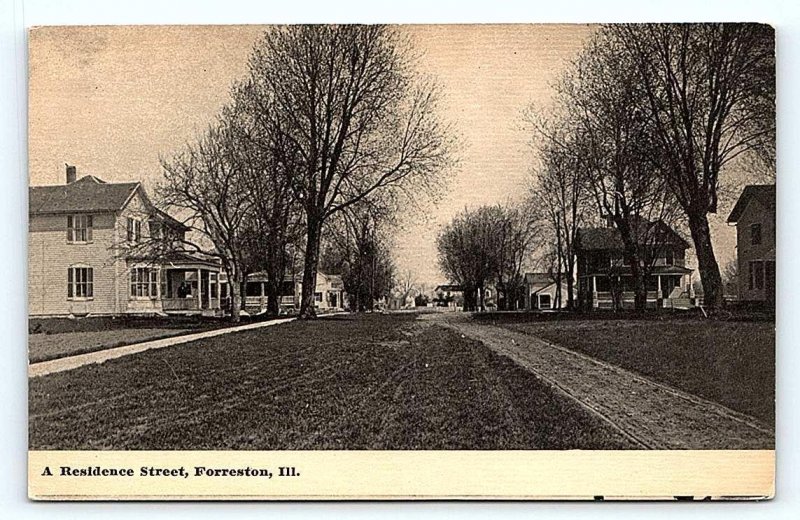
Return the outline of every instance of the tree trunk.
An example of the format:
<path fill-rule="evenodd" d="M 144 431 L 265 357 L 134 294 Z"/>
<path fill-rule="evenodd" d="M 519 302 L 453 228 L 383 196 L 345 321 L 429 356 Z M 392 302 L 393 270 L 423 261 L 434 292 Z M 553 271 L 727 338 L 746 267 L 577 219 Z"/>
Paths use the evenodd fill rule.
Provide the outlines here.
<path fill-rule="evenodd" d="M 570 268 L 567 274 L 567 281 L 566 279 L 567 287 L 567 310 L 571 311 L 575 309 L 574 286 L 574 279 L 573 281 L 574 273 L 574 268 Z"/>
<path fill-rule="evenodd" d="M 241 276 L 237 271 L 233 277 L 228 276 L 232 283 L 229 283 L 232 301 L 231 304 L 231 322 L 240 322 L 240 312 L 242 304 L 242 283 Z"/>
<path fill-rule="evenodd" d="M 646 286 L 644 278 L 644 271 L 640 263 L 640 259 L 636 250 L 632 247 L 627 247 L 626 255 L 626 261 L 631 269 L 631 276 L 633 281 L 634 293 L 634 309 L 638 312 L 646 311 L 646 301 L 647 297 Z M 624 294 L 624 286 L 621 289 Z M 625 304 L 622 300 L 620 304 Z"/>
<path fill-rule="evenodd" d="M 271 316 L 278 316 L 280 311 L 280 284 L 270 277 L 266 284 L 267 300 L 267 313 Z"/>
<path fill-rule="evenodd" d="M 315 318 L 316 314 L 314 304 L 314 298 L 321 237 L 321 222 L 314 218 L 309 217 L 309 221 L 307 225 L 307 235 L 302 286 L 301 301 L 301 305 L 299 315 L 301 319 Z"/>
<path fill-rule="evenodd" d="M 722 286 L 722 278 L 712 245 L 710 231 L 706 214 L 690 216 L 689 223 L 691 234 L 693 240 L 698 261 L 698 267 L 703 287 L 703 296 L 704 306 L 713 309 L 724 305 Z"/>
<path fill-rule="evenodd" d="M 463 309 L 466 311 L 472 311 L 476 310 L 476 289 L 472 287 L 465 287 L 463 295 Z"/>
<path fill-rule="evenodd" d="M 641 312 L 646 311 L 647 293 L 644 277 L 644 273 L 642 267 L 638 263 L 638 258 L 635 266 L 632 266 L 632 274 L 634 285 L 634 297 L 635 295 L 634 306 L 636 311 Z"/>
<path fill-rule="evenodd" d="M 271 316 L 278 316 L 280 311 L 280 306 L 281 290 L 284 272 L 283 272 L 281 260 L 279 257 L 280 253 L 275 251 L 269 251 L 267 254 L 267 282 L 266 286 L 267 294 L 267 313 Z"/>

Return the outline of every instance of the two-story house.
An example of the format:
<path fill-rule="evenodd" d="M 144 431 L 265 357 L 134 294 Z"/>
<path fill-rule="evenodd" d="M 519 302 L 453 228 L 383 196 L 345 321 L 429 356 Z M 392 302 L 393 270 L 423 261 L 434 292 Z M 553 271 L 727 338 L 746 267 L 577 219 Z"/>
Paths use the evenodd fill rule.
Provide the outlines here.
<path fill-rule="evenodd" d="M 633 308 L 635 300 L 634 283 L 630 265 L 626 265 L 623 256 L 623 242 L 619 231 L 612 224 L 605 227 L 579 229 L 576 244 L 578 291 L 579 306 L 588 309 L 619 308 Z M 669 226 L 660 221 L 652 222 L 643 220 L 637 224 L 646 228 L 636 235 L 644 237 L 640 249 L 646 252 L 640 263 L 649 273 L 645 280 L 648 307 L 687 308 L 693 306 L 691 282 L 692 269 L 686 267 L 685 257 L 689 244 Z"/>
<path fill-rule="evenodd" d="M 775 261 L 776 255 L 776 185 L 749 185 L 745 187 L 729 216 L 726 222 L 737 225 L 738 292 L 739 300 L 745 302 L 764 302 L 774 304 L 776 279 Z"/>
<path fill-rule="evenodd" d="M 140 182 L 108 183 L 90 174 L 78 179 L 75 166 L 67 166 L 66 185 L 29 187 L 29 246 L 28 303 L 30 316 L 67 316 L 180 313 L 216 314 L 221 312 L 221 301 L 224 297 L 218 261 L 167 247 L 156 260 L 145 253 L 147 241 L 160 240 L 167 245 L 179 243 L 189 228 L 153 205 Z"/>

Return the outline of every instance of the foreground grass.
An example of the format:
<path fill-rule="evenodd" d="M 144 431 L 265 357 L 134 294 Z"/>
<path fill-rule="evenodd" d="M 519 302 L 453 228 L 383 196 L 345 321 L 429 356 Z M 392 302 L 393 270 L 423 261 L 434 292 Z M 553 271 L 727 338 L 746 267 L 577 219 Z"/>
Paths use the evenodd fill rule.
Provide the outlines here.
<path fill-rule="evenodd" d="M 646 319 L 616 319 L 608 320 L 574 317 L 564 320 L 554 317 L 543 319 L 533 316 L 527 322 L 524 315 L 504 317 L 497 315 L 494 319 L 481 318 L 479 322 L 498 324 L 539 337 L 560 345 L 608 362 L 724 405 L 732 409 L 755 417 L 773 426 L 775 419 L 775 327 L 773 322 L 722 321 L 676 315 L 671 315 Z"/>
<path fill-rule="evenodd" d="M 300 322 L 199 341 L 190 344 L 153 351 L 35 379 L 30 382 L 30 445 L 32 449 L 603 449 L 630 447 L 615 431 L 570 400 L 554 392 L 528 372 L 483 346 L 448 330 L 414 321 L 414 315 L 375 315 Z"/>

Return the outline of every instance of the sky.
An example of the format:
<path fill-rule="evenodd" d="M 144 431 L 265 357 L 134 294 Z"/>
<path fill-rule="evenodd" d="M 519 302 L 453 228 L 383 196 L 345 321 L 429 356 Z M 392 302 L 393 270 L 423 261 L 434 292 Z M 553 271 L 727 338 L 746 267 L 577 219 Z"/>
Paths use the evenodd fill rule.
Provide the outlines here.
<path fill-rule="evenodd" d="M 150 192 L 161 179 L 159 156 L 168 156 L 199 136 L 228 99 L 231 84 L 245 75 L 248 56 L 263 26 L 99 26 L 39 29 L 31 32 L 29 48 L 29 169 L 31 185 L 64 183 L 65 163 L 77 166 L 79 176 L 89 173 L 109 182 L 142 181 Z M 434 76 L 442 89 L 441 117 L 455 129 L 459 138 L 458 167 L 448 173 L 449 187 L 444 197 L 420 214 L 401 214 L 393 252 L 399 272 L 410 271 L 418 284 L 434 285 L 448 281 L 437 267 L 435 239 L 442 227 L 463 208 L 518 200 L 526 194 L 534 153 L 529 146 L 530 136 L 522 126 L 522 111 L 528 106 L 546 107 L 551 103 L 552 87 L 593 29 L 586 25 L 518 25 L 493 25 L 405 26 L 421 56 L 417 65 L 420 72 Z M 723 207 L 711 223 L 721 267 L 735 255 L 735 231 L 723 223 L 730 207 Z"/>

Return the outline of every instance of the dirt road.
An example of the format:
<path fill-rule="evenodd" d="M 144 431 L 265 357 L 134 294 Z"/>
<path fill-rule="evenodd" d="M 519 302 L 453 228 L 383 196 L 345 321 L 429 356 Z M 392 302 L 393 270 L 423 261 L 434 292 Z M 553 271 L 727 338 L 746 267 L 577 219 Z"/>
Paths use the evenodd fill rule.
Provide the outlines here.
<path fill-rule="evenodd" d="M 440 326 L 456 330 L 465 336 L 480 341 L 495 352 L 508 357 L 600 417 L 644 449 L 774 449 L 773 430 L 754 419 L 715 403 L 651 380 L 634 373 L 526 334 L 512 331 L 503 327 L 474 323 L 465 314 L 426 314 L 420 319 L 431 320 Z"/>

